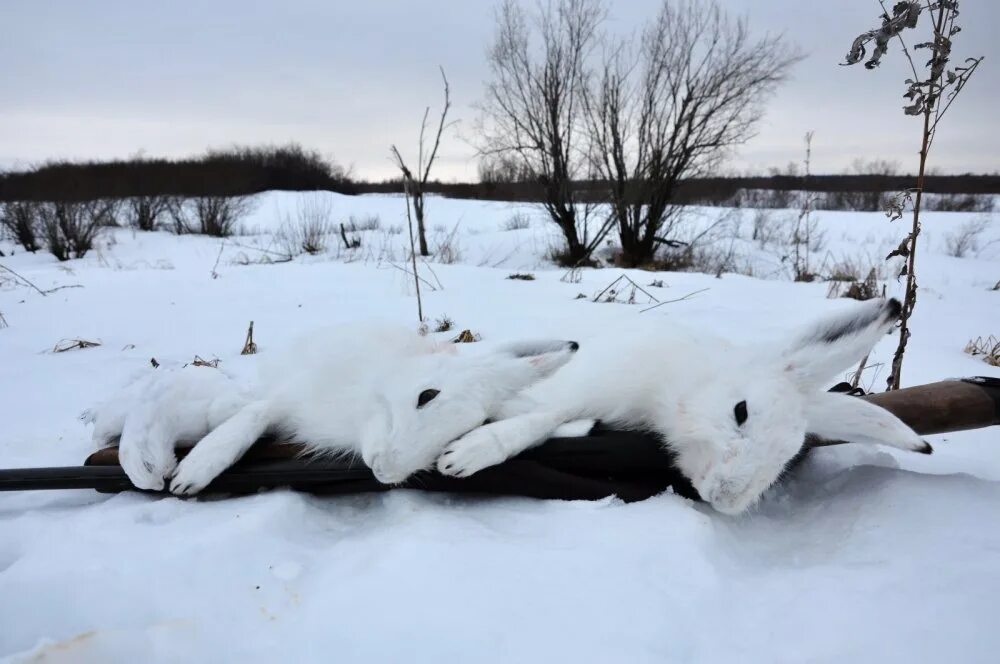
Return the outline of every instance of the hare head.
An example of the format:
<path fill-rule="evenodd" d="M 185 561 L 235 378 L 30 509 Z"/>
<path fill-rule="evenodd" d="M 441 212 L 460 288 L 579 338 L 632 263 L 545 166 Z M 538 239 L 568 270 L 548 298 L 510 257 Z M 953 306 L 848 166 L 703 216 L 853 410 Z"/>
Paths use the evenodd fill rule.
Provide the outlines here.
<path fill-rule="evenodd" d="M 371 412 L 362 431 L 360 445 L 362 458 L 381 483 L 391 484 L 402 482 L 415 472 L 431 467 L 446 445 L 495 416 L 501 405 L 529 385 L 552 373 L 570 359 L 578 347 L 575 342 L 564 341 L 521 342 L 501 347 L 491 352 L 472 355 L 454 352 L 454 345 L 442 345 L 437 351 L 407 359 L 376 381 L 371 399 Z"/>
<path fill-rule="evenodd" d="M 701 380 L 679 399 L 665 432 L 680 470 L 689 478 L 702 497 L 721 513 L 736 514 L 745 511 L 779 478 L 789 461 L 801 450 L 806 434 L 853 436 L 860 442 L 874 442 L 927 453 L 931 448 L 892 414 L 853 397 L 822 393 L 825 382 L 859 362 L 891 328 L 901 312 L 898 300 L 877 300 L 860 304 L 815 323 L 789 342 L 762 347 L 735 349 L 732 357 L 708 371 L 723 371 L 730 375 Z"/>

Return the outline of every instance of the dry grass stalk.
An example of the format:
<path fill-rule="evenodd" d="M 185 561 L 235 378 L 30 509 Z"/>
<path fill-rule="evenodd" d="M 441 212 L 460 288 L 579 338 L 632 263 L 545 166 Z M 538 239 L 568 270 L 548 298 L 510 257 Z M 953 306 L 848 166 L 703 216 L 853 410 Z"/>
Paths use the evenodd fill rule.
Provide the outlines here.
<path fill-rule="evenodd" d="M 219 251 L 217 255 L 216 259 L 211 271 L 211 277 L 216 280 L 219 276 L 217 270 L 218 266 L 225 247 L 225 240 L 220 245 Z"/>
<path fill-rule="evenodd" d="M 864 281 L 856 281 L 852 283 L 842 297 L 863 301 L 877 298 L 885 294 L 880 290 L 875 268 L 872 268 Z"/>
<path fill-rule="evenodd" d="M 639 312 L 642 313 L 654 309 L 663 305 L 683 301 L 703 292 L 710 290 L 710 288 L 702 288 L 704 289 L 697 290 L 687 294 L 679 298 L 661 302 L 657 304 L 642 310 Z"/>
<path fill-rule="evenodd" d="M 661 302 L 661 301 L 637 284 L 626 275 L 621 275 L 606 287 L 591 300 L 594 302 L 599 302 L 610 303 L 619 302 L 618 297 L 627 293 L 624 303 L 631 304 L 636 304 L 636 292 L 640 292 L 649 299 L 648 304 Z"/>
<path fill-rule="evenodd" d="M 192 362 L 183 366 L 189 366 L 214 368 L 218 368 L 220 361 L 217 357 L 211 360 L 205 360 L 196 354 Z"/>
<path fill-rule="evenodd" d="M 0 329 L 3 329 L 9 327 L 9 325 L 4 316 L 2 312 L 0 312 Z"/>
<path fill-rule="evenodd" d="M 241 355 L 249 355 L 257 353 L 257 346 L 253 339 L 253 328 L 254 324 L 252 320 L 249 325 L 244 346 L 241 352 Z"/>
<path fill-rule="evenodd" d="M 857 369 L 851 381 L 851 388 L 858 388 L 861 378 L 863 371 L 864 371 L 870 356 L 870 353 L 863 358 L 859 364 Z"/>
<path fill-rule="evenodd" d="M 481 335 L 474 333 L 469 329 L 465 329 L 456 337 L 451 341 L 454 343 L 473 343 L 481 341 Z"/>
<path fill-rule="evenodd" d="M 72 350 L 83 349 L 101 346 L 101 342 L 97 342 L 80 339 L 62 339 L 52 349 L 52 353 L 60 353 Z"/>
<path fill-rule="evenodd" d="M 993 335 L 991 335 L 985 338 L 981 337 L 969 341 L 964 351 L 974 357 L 982 357 L 983 361 L 992 366 L 996 367 L 1000 367 L 1000 339 Z"/>
<path fill-rule="evenodd" d="M 452 319 L 445 315 L 435 321 L 435 327 L 434 332 L 440 333 L 450 331 L 454 327 L 454 323 Z"/>

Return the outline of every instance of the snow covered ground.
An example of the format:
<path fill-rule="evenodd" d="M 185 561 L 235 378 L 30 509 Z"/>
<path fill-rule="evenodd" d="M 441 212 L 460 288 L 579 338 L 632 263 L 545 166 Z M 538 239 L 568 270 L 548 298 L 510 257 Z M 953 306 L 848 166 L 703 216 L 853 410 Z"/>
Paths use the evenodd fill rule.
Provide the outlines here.
<path fill-rule="evenodd" d="M 321 499 L 281 490 L 242 498 L 185 500 L 72 491 L 0 494 L 0 655 L 10 662 L 207 661 L 478 661 L 683 662 L 996 661 L 1000 647 L 995 608 L 1000 589 L 1000 434 L 996 429 L 932 437 L 937 452 L 930 457 L 848 446 L 817 451 L 788 483 L 772 491 L 752 514 L 732 519 L 670 494 L 636 504 L 457 497 L 408 491 Z M 249 372 L 258 358 L 238 355 L 250 319 L 262 354 L 318 324 L 370 316 L 415 320 L 416 305 L 405 263 L 404 205 L 399 197 L 271 193 L 259 196 L 245 235 L 226 240 L 115 229 L 84 259 L 60 264 L 48 255 L 20 253 L 0 261 L 42 289 L 80 284 L 43 296 L 0 272 L 0 311 L 9 326 L 0 330 L 0 467 L 77 465 L 90 450 L 89 433 L 76 416 L 157 357 L 160 362 L 218 358 L 233 373 Z M 731 267 L 765 277 L 586 269 L 573 279 L 544 260 L 553 232 L 536 210 L 506 204 L 432 199 L 428 204 L 432 247 L 448 262 L 422 267 L 424 307 L 431 320 L 445 315 L 489 341 L 546 336 L 582 339 L 606 322 L 638 316 L 665 316 L 748 339 L 768 337 L 839 305 L 824 283 L 792 283 L 780 248 L 750 241 L 753 210 L 733 218 L 711 246 L 729 256 Z M 989 291 L 1000 277 L 1000 220 L 994 218 L 966 258 L 946 256 L 947 237 L 978 214 L 929 213 L 918 259 L 921 290 L 903 379 L 906 385 L 965 375 L 1000 375 L 1000 371 L 962 353 L 970 338 L 1000 333 L 1000 292 Z M 877 213 L 817 213 L 826 241 L 810 259 L 828 273 L 838 261 L 877 265 L 906 232 Z M 302 208 L 330 205 L 336 221 L 378 215 L 380 228 L 357 233 L 363 246 L 348 252 L 331 236 L 327 253 L 268 265 L 283 249 L 273 233 Z M 693 296 L 641 314 L 644 303 L 593 303 L 588 300 L 623 273 L 661 300 Z M 61 339 L 99 340 L 99 347 L 52 354 Z M 896 339 L 881 342 L 871 364 L 888 362 Z M 701 209 L 696 225 L 706 226 L 726 211 Z M 885 369 L 866 373 L 865 384 L 883 388 Z M 505 231 L 513 215 L 530 218 L 528 227 Z M 507 280 L 513 271 L 533 272 L 535 281 Z M 900 284 L 888 279 L 888 294 L 900 294 Z"/>

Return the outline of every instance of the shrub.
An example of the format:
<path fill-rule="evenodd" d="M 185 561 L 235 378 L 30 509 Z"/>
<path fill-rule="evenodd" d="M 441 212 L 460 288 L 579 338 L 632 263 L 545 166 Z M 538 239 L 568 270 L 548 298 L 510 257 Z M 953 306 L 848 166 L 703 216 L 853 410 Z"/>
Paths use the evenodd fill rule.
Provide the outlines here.
<path fill-rule="evenodd" d="M 990 219 L 984 216 L 968 221 L 956 230 L 945 237 L 945 250 L 948 255 L 957 258 L 963 258 L 970 252 L 978 251 L 979 246 L 979 236 L 989 227 Z"/>
<path fill-rule="evenodd" d="M 125 204 L 126 221 L 131 226 L 142 231 L 152 231 L 156 229 L 160 220 L 168 211 L 171 200 L 169 196 L 137 196 L 127 200 Z"/>
<path fill-rule="evenodd" d="M 168 206 L 168 211 L 172 221 L 172 230 L 177 234 L 195 233 L 216 237 L 229 237 L 235 233 L 239 221 L 253 210 L 251 198 L 240 196 L 203 196 L 192 199 L 173 199 Z"/>
<path fill-rule="evenodd" d="M 0 206 L 0 227 L 10 235 L 12 239 L 22 246 L 25 250 L 33 253 L 42 248 L 38 236 L 40 210 L 41 204 L 29 201 L 17 201 L 7 203 Z"/>
<path fill-rule="evenodd" d="M 522 230 L 530 228 L 531 222 L 530 217 L 524 213 L 516 213 L 504 222 L 502 230 L 509 231 Z"/>
<path fill-rule="evenodd" d="M 71 258 L 82 258 L 93 246 L 94 240 L 104 227 L 117 225 L 116 216 L 118 208 L 118 201 L 97 200 L 93 201 L 60 201 L 41 204 L 40 225 L 46 240 L 49 251 L 60 261 L 65 261 Z"/>
<path fill-rule="evenodd" d="M 994 195 L 956 194 L 941 194 L 935 197 L 928 197 L 926 204 L 926 209 L 945 212 L 992 212 L 994 208 Z"/>
<path fill-rule="evenodd" d="M 297 209 L 295 221 L 286 220 L 282 227 L 278 232 L 277 237 L 288 256 L 294 256 L 306 253 L 313 255 L 321 253 L 327 249 L 327 236 L 334 232 L 334 227 L 330 219 L 332 214 L 332 206 L 329 199 L 316 197 L 301 201 Z"/>

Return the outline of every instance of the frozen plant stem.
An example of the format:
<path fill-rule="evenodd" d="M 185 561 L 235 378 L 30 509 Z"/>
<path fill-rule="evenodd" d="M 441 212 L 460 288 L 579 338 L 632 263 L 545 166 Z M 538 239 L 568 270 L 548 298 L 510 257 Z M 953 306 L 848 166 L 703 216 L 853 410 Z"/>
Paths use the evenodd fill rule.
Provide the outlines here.
<path fill-rule="evenodd" d="M 906 284 L 902 311 L 900 317 L 899 339 L 893 358 L 887 382 L 887 390 L 895 390 L 900 388 L 902 363 L 910 334 L 910 321 L 917 297 L 917 284 L 915 268 L 915 260 L 918 238 L 921 230 L 920 217 L 925 181 L 926 165 L 932 138 L 932 116 L 937 105 L 929 101 L 923 107 L 923 126 L 917 186 L 912 216 L 912 225 L 908 243 L 908 256 L 906 256 Z M 942 4 L 938 9 L 934 27 L 935 43 L 939 39 L 945 23 L 946 5 Z M 935 87 L 940 88 L 940 78 L 932 75 L 929 81 L 928 99 L 935 99 Z M 932 66 L 940 56 L 935 49 Z M 942 92 L 938 89 L 937 96 Z"/>
<path fill-rule="evenodd" d="M 874 45 L 873 53 L 865 63 L 865 69 L 875 69 L 887 51 L 890 40 L 898 37 L 915 78 L 906 80 L 907 90 L 904 97 L 909 103 L 903 110 L 907 116 L 923 116 L 923 124 L 919 167 L 910 232 L 886 258 L 902 257 L 905 262 L 899 276 L 907 276 L 900 320 L 900 334 L 887 382 L 887 390 L 900 388 L 903 358 L 911 332 L 911 320 L 916 301 L 918 288 L 915 267 L 917 242 L 921 231 L 920 216 L 922 208 L 927 160 L 939 123 L 984 58 L 967 58 L 962 66 L 949 67 L 953 44 L 952 39 L 962 29 L 954 23 L 959 13 L 959 0 L 903 0 L 894 4 L 890 16 L 883 1 L 879 0 L 883 11 L 881 27 L 861 34 L 854 41 L 844 63 L 853 66 L 866 57 L 866 46 Z M 916 28 L 921 14 L 925 11 L 932 17 L 932 40 L 916 44 L 913 50 L 928 49 L 931 57 L 925 66 L 926 78 L 922 80 L 901 34 L 904 30 Z M 891 220 L 900 219 L 910 192 L 906 192 L 890 205 L 888 212 Z"/>
<path fill-rule="evenodd" d="M 415 288 L 418 307 L 418 322 L 423 324 L 422 303 L 420 289 L 420 280 L 417 269 L 416 249 L 415 245 L 413 223 L 410 211 L 410 179 L 404 180 L 404 195 L 406 203 L 406 210 L 411 250 L 411 257 Z"/>

